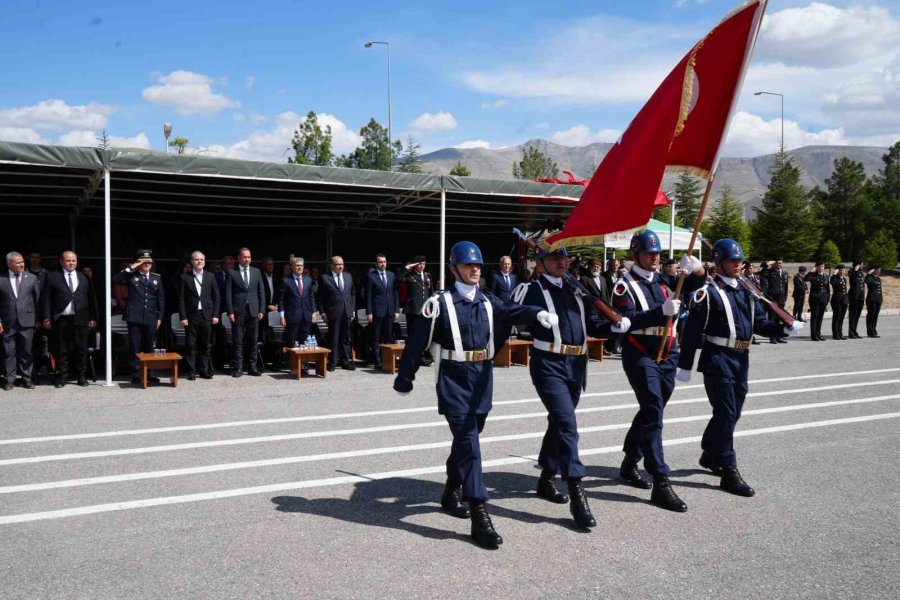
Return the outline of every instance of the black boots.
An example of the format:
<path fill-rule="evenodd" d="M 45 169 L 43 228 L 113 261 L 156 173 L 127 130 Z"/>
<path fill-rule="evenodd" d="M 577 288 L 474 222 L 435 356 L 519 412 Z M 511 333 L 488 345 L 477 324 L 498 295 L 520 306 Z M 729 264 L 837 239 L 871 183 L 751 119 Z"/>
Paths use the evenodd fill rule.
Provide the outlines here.
<path fill-rule="evenodd" d="M 502 537 L 497 533 L 493 526 L 484 501 L 469 501 L 469 506 L 471 513 L 472 526 L 471 527 L 471 537 L 483 548 L 492 549 L 496 549 L 503 541 Z"/>
<path fill-rule="evenodd" d="M 582 487 L 580 479 L 568 479 L 567 482 L 570 499 L 570 511 L 574 519 L 577 526 L 582 529 L 586 529 L 597 526 L 597 524 L 590 510 L 585 493 Z"/>
<path fill-rule="evenodd" d="M 687 506 L 675 493 L 667 476 L 663 475 L 655 475 L 654 478 L 650 502 L 659 507 L 668 510 L 678 512 L 687 512 Z"/>
<path fill-rule="evenodd" d="M 641 489 L 649 489 L 652 487 L 650 482 L 642 477 L 639 472 L 637 466 L 637 462 L 626 454 L 620 467 L 619 476 L 621 480 L 634 487 Z"/>
<path fill-rule="evenodd" d="M 455 517 L 464 519 L 470 517 L 470 512 L 468 507 L 462 501 L 461 497 L 460 486 L 447 480 L 440 502 L 443 509 L 449 514 Z"/>
<path fill-rule="evenodd" d="M 563 504 L 569 502 L 569 497 L 557 489 L 555 485 L 555 474 L 547 471 L 542 471 L 536 490 L 538 496 L 554 503 Z"/>
<path fill-rule="evenodd" d="M 722 469 L 720 487 L 726 491 L 733 494 L 746 497 L 751 497 L 755 495 L 755 490 L 745 482 L 737 468 L 731 468 L 727 467 Z"/>
<path fill-rule="evenodd" d="M 713 475 L 721 475 L 721 468 L 714 465 L 711 459 L 707 453 L 704 450 L 701 454 L 699 461 L 699 465 L 705 469 L 711 471 Z"/>

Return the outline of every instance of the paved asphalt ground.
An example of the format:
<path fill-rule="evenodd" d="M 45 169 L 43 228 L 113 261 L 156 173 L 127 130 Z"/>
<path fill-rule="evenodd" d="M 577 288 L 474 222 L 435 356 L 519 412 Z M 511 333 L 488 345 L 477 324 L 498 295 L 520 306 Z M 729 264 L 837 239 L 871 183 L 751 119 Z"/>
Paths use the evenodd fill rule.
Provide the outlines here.
<path fill-rule="evenodd" d="M 506 542 L 498 551 L 483 551 L 468 540 L 468 525 L 437 510 L 450 434 L 435 408 L 432 369 L 422 369 L 412 395 L 401 398 L 391 390 L 392 377 L 363 370 L 296 382 L 283 374 L 180 383 L 179 388 L 74 387 L 0 393 L 0 596 L 4 598 L 718 598 L 900 598 L 900 432 L 900 317 L 882 318 L 882 338 L 753 346 L 750 393 L 736 443 L 742 473 L 759 493 L 748 500 L 719 491 L 717 479 L 698 468 L 699 440 L 710 411 L 699 378 L 678 386 L 667 412 L 667 453 L 677 491 L 690 507 L 686 514 L 667 513 L 648 504 L 649 493 L 617 482 L 621 441 L 637 406 L 617 359 L 592 364 L 579 415 L 586 487 L 599 526 L 589 534 L 573 530 L 567 508 L 535 498 L 535 459 L 546 420 L 525 368 L 496 369 L 495 406 L 482 438 L 493 520 Z"/>

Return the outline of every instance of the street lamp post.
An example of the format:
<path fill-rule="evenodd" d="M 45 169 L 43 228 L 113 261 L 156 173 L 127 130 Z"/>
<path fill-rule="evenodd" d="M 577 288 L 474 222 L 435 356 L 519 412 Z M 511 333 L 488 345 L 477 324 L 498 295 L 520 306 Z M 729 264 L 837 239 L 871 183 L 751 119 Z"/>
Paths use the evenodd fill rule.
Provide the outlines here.
<path fill-rule="evenodd" d="M 767 95 L 771 95 L 780 97 L 781 107 L 781 165 L 783 169 L 784 163 L 784 155 L 785 151 L 784 140 L 784 98 L 783 94 L 765 91 L 754 92 L 754 96 Z"/>
<path fill-rule="evenodd" d="M 165 140 L 165 150 L 167 155 L 169 152 L 169 145 L 168 140 L 171 135 L 172 131 L 172 123 L 165 123 L 163 129 Z"/>
<path fill-rule="evenodd" d="M 374 45 L 385 45 L 387 49 L 387 61 L 388 69 L 387 73 L 388 105 L 388 131 L 389 145 L 391 149 L 391 155 L 393 159 L 392 119 L 391 85 L 391 61 L 390 46 L 389 42 L 383 41 L 369 41 L 365 43 L 365 48 L 370 48 Z"/>

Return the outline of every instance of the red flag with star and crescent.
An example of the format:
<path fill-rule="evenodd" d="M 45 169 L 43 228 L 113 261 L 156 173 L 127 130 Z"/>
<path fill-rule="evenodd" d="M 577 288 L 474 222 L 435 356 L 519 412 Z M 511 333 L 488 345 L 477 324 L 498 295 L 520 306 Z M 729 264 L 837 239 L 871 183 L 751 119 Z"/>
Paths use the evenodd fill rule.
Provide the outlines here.
<path fill-rule="evenodd" d="M 686 171 L 708 178 L 714 172 L 727 128 L 757 36 L 767 0 L 753 0 L 743 5 L 720 23 L 693 47 L 663 81 L 598 167 L 582 197 L 567 220 L 562 231 L 547 238 L 544 243 L 551 248 L 600 243 L 606 234 L 645 226 L 651 216 L 661 181 L 667 169 Z"/>

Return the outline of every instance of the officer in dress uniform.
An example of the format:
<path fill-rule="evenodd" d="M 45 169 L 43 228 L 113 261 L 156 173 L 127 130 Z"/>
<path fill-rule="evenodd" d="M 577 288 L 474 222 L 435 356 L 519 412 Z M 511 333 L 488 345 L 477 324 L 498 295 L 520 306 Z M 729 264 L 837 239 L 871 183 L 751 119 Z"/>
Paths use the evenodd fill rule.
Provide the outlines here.
<path fill-rule="evenodd" d="M 128 285 L 128 297 L 124 315 L 128 328 L 130 363 L 133 384 L 140 384 L 140 363 L 136 355 L 141 352 L 152 353 L 155 345 L 157 331 L 161 324 L 164 311 L 164 293 L 161 275 L 152 272 L 153 259 L 149 250 L 139 251 L 138 260 L 114 276 L 114 283 Z M 157 377 L 148 377 L 150 382 L 159 382 Z"/>
<path fill-rule="evenodd" d="M 403 278 L 407 289 L 406 301 L 404 311 L 406 318 L 408 337 L 415 326 L 416 321 L 421 318 L 422 309 L 434 290 L 431 276 L 426 270 L 426 257 L 422 255 L 416 255 L 412 264 L 406 265 L 406 271 Z M 423 366 L 428 366 L 433 363 L 428 348 L 423 351 L 420 361 Z"/>
<path fill-rule="evenodd" d="M 450 258 L 450 270 L 457 281 L 450 290 L 440 291 L 429 299 L 422 313 L 425 318 L 417 321 L 402 355 L 393 388 L 402 395 L 411 392 L 422 350 L 433 340 L 433 355 L 437 365 L 436 387 L 439 413 L 445 416 L 453 436 L 450 456 L 447 461 L 447 479 L 440 505 L 452 515 L 461 518 L 471 518 L 471 537 L 484 548 L 496 548 L 503 540 L 493 527 L 485 505 L 488 494 L 483 482 L 479 438 L 492 404 L 492 379 L 494 347 L 502 346 L 505 340 L 494 339 L 494 322 L 509 320 L 516 324 L 527 325 L 538 323 L 548 328 L 557 323 L 558 319 L 539 308 L 507 303 L 478 287 L 483 261 L 480 249 L 473 242 L 463 241 L 452 246 Z"/>
<path fill-rule="evenodd" d="M 631 320 L 631 328 L 623 343 L 622 364 L 630 384 L 635 392 L 640 407 L 624 440 L 624 458 L 620 468 L 620 478 L 634 487 L 647 490 L 652 487 L 651 503 L 665 509 L 683 513 L 688 507 L 672 489 L 668 476 L 670 470 L 664 459 L 662 443 L 663 416 L 664 408 L 675 387 L 675 374 L 679 354 L 674 333 L 674 324 L 682 303 L 674 294 L 678 277 L 659 274 L 661 246 L 658 236 L 652 230 L 646 230 L 632 237 L 630 249 L 635 264 L 613 288 L 613 306 Z M 706 273 L 697 257 L 685 255 L 678 263 L 687 275 L 683 289 L 690 293 L 706 282 Z M 653 476 L 653 484 L 641 477 L 636 465 L 643 459 L 646 470 Z M 656 361 L 670 316 L 673 320 L 663 350 L 661 363 Z"/>
<path fill-rule="evenodd" d="M 802 322 L 806 322 L 803 318 L 805 300 L 807 291 L 808 285 L 805 279 L 808 269 L 804 266 L 800 266 L 798 272 L 793 278 L 793 290 L 792 294 L 793 302 L 793 317 Z"/>
<path fill-rule="evenodd" d="M 713 256 L 718 274 L 713 282 L 695 292 L 686 326 L 677 377 L 679 381 L 690 381 L 696 350 L 701 350 L 697 370 L 703 374 L 704 385 L 713 413 L 702 438 L 700 465 L 721 477 L 720 487 L 733 494 L 749 497 L 755 494 L 755 490 L 744 481 L 738 469 L 733 443 L 734 432 L 748 389 L 749 354 L 750 338 L 753 333 L 775 338 L 799 333 L 804 324 L 796 320 L 791 328 L 769 319 L 761 303 L 739 280 L 739 265 L 744 256 L 742 249 L 734 240 L 722 239 L 713 246 Z"/>
<path fill-rule="evenodd" d="M 865 280 L 867 290 L 866 303 L 866 307 L 867 313 L 866 318 L 867 336 L 873 338 L 879 338 L 877 331 L 877 327 L 878 315 L 880 311 L 883 300 L 882 284 L 880 276 L 881 268 L 881 264 L 875 264 L 872 269 L 868 274 Z"/>
<path fill-rule="evenodd" d="M 824 274 L 824 262 L 816 261 L 814 272 L 807 275 L 806 280 L 810 287 L 809 294 L 809 304 L 811 317 L 810 328 L 810 336 L 812 341 L 825 341 L 821 334 L 821 328 L 824 315 L 829 299 L 829 280 L 828 276 Z"/>
<path fill-rule="evenodd" d="M 859 259 L 852 262 L 852 267 L 849 274 L 848 313 L 848 333 L 847 337 L 851 339 L 862 339 L 857 330 L 858 323 L 865 303 L 866 281 L 867 275 L 864 262 Z"/>
<path fill-rule="evenodd" d="M 627 331 L 630 322 L 624 317 L 619 325 L 614 326 L 599 314 L 592 302 L 585 302 L 582 291 L 564 278 L 570 265 L 567 250 L 563 248 L 552 252 L 540 251 L 537 257 L 543 268 L 543 274 L 531 283 L 521 284 L 515 293 L 515 299 L 524 305 L 536 307 L 558 316 L 558 323 L 549 330 L 539 329 L 533 332 L 533 347 L 529 368 L 532 381 L 548 413 L 548 427 L 544 436 L 538 460 L 542 470 L 537 487 L 538 496 L 555 503 L 570 503 L 570 511 L 578 527 L 584 529 L 596 526 L 581 483 L 586 471 L 578 455 L 578 433 L 575 412 L 582 390 L 586 387 L 587 364 L 587 335 L 607 339 L 610 333 L 622 334 Z M 553 480 L 558 472 L 566 482 L 569 495 L 558 492 Z"/>
<path fill-rule="evenodd" d="M 766 295 L 782 309 L 785 307 L 788 289 L 788 280 L 787 275 L 783 269 L 783 263 L 782 259 L 777 259 L 770 265 L 766 272 L 765 281 L 765 285 L 761 288 Z M 769 343 L 787 343 L 783 337 L 771 337 Z"/>
<path fill-rule="evenodd" d="M 844 319 L 848 309 L 849 301 L 847 293 L 848 286 L 846 276 L 846 270 L 843 264 L 838 264 L 836 271 L 831 277 L 830 284 L 832 291 L 831 302 L 831 306 L 833 314 L 832 323 L 832 339 L 839 340 L 843 340 L 847 339 L 842 333 Z"/>

